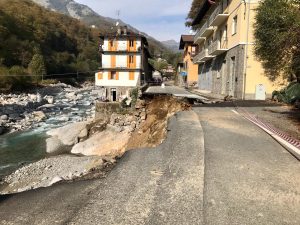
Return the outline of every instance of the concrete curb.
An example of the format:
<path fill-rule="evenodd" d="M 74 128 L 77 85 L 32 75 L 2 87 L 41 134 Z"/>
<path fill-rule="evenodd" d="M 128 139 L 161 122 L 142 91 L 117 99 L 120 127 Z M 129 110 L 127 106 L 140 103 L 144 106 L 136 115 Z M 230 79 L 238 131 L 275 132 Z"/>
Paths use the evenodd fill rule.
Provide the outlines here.
<path fill-rule="evenodd" d="M 283 132 L 276 129 L 270 125 L 258 119 L 255 115 L 251 115 L 250 113 L 243 109 L 241 109 L 242 113 L 239 113 L 241 116 L 253 123 L 259 127 L 267 133 L 292 154 L 294 156 L 300 161 L 300 141 L 288 135 Z"/>

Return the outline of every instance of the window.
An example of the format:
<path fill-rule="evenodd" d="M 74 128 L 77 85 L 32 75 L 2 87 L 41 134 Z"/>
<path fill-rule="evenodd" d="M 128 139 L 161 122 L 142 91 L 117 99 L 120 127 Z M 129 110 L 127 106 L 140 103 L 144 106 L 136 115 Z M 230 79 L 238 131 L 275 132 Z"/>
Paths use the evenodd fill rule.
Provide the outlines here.
<path fill-rule="evenodd" d="M 130 40 L 129 42 L 129 46 L 132 47 L 134 47 L 134 40 Z"/>
<path fill-rule="evenodd" d="M 116 71 L 111 71 L 111 74 L 110 79 L 112 80 L 116 80 L 117 79 L 117 75 Z"/>
<path fill-rule="evenodd" d="M 135 56 L 131 55 L 129 57 L 129 62 L 130 64 L 134 63 L 134 57 Z"/>
<path fill-rule="evenodd" d="M 227 41 L 227 28 L 228 30 L 227 26 L 228 25 L 226 25 L 223 32 L 223 40 L 226 41 Z"/>
<path fill-rule="evenodd" d="M 114 41 L 112 40 L 110 40 L 110 46 L 113 47 L 114 45 Z"/>
<path fill-rule="evenodd" d="M 232 28 L 232 35 L 235 35 L 237 32 L 237 21 L 238 17 L 236 15 L 233 19 Z"/>

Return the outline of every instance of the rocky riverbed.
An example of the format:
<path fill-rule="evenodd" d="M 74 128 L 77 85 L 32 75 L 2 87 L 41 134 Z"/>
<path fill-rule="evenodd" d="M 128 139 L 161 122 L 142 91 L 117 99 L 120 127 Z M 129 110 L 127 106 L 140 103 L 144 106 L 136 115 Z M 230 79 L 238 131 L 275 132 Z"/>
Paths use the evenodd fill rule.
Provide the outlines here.
<path fill-rule="evenodd" d="M 93 117 L 95 108 L 93 105 L 95 100 L 98 96 L 96 91 L 93 91 L 93 86 L 89 84 L 84 85 L 80 88 L 74 87 L 61 83 L 38 89 L 33 93 L 9 94 L 0 94 L 0 134 L 9 133 L 31 129 L 40 128 L 48 129 L 57 126 L 61 126 L 70 122 L 86 120 Z"/>
<path fill-rule="evenodd" d="M 104 176 L 107 168 L 111 168 L 114 164 L 116 158 L 120 157 L 128 150 L 143 147 L 154 147 L 162 143 L 167 133 L 166 129 L 168 118 L 178 111 L 189 109 L 189 105 L 170 97 L 161 97 L 148 101 L 138 100 L 135 108 L 121 113 L 111 113 L 106 119 L 95 119 L 87 118 L 83 121 L 70 123 L 63 126 L 50 129 L 46 132 L 48 136 L 45 141 L 45 145 L 44 149 L 47 153 L 46 158 L 28 165 L 23 166 L 0 181 L 0 194 L 11 194 L 42 187 L 46 187 L 58 182 L 77 180 L 83 177 L 91 178 Z"/>

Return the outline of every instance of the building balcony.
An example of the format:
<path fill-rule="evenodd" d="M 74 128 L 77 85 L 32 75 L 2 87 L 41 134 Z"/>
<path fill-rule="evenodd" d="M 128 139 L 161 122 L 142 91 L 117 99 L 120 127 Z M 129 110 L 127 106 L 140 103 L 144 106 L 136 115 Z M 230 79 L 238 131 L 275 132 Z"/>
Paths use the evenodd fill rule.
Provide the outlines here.
<path fill-rule="evenodd" d="M 224 12 L 223 4 L 219 4 L 213 12 L 209 18 L 208 22 L 209 26 L 215 26 L 217 27 L 224 23 L 228 18 L 229 16 L 230 15 L 226 12 Z"/>
<path fill-rule="evenodd" d="M 227 51 L 228 51 L 228 44 L 227 40 L 225 40 L 221 42 L 220 40 L 218 40 L 214 41 L 209 47 L 208 50 L 210 55 L 215 56 L 219 55 Z"/>
<path fill-rule="evenodd" d="M 205 62 L 215 57 L 211 55 L 210 56 L 208 49 L 205 49 L 201 51 L 194 59 L 194 63 L 196 63 L 200 64 Z"/>
<path fill-rule="evenodd" d="M 198 30 L 195 36 L 194 41 L 197 44 L 199 44 L 203 42 L 204 40 L 205 42 L 206 37 L 207 37 L 213 33 L 214 32 L 214 28 L 213 27 L 208 25 L 209 21 L 206 21 L 203 26 L 199 29 Z"/>

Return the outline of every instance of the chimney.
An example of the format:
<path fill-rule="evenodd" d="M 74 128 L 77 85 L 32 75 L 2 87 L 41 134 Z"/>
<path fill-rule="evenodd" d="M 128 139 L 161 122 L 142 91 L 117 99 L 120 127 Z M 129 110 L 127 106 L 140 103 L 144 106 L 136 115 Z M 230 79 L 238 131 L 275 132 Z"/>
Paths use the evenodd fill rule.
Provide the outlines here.
<path fill-rule="evenodd" d="M 123 31 L 124 35 L 127 35 L 127 26 L 124 26 Z"/>

